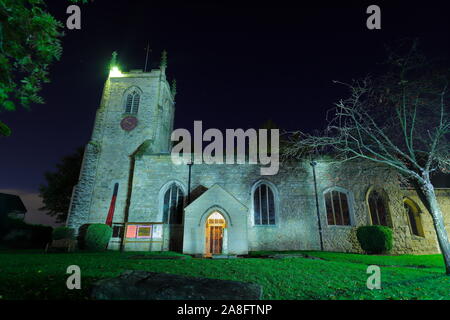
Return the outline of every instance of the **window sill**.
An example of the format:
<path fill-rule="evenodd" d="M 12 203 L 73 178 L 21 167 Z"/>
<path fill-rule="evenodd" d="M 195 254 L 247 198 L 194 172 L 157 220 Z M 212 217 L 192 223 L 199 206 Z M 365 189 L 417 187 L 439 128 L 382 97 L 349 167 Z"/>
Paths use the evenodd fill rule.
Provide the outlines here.
<path fill-rule="evenodd" d="M 356 226 L 352 225 L 326 225 L 328 229 L 329 228 L 352 228 Z"/>
<path fill-rule="evenodd" d="M 271 225 L 255 225 L 254 223 L 253 227 L 260 228 L 275 228 L 279 226 L 277 224 Z"/>
<path fill-rule="evenodd" d="M 151 238 L 127 238 L 126 237 L 125 242 L 147 242 L 151 240 Z"/>
<path fill-rule="evenodd" d="M 128 117 L 130 116 L 137 117 L 137 113 L 122 113 L 122 118 Z"/>

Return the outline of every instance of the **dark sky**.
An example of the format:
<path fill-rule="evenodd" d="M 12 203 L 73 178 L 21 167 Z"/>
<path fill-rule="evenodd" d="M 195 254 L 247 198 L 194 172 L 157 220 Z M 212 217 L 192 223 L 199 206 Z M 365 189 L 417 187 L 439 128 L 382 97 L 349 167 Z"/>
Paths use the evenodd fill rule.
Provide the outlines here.
<path fill-rule="evenodd" d="M 421 37 L 424 51 L 433 56 L 448 56 L 450 46 L 448 10 L 442 1 L 421 1 L 419 5 L 409 1 L 336 1 L 307 6 L 303 1 L 287 2 L 280 1 L 262 2 L 223 2 L 222 6 L 211 1 L 197 2 L 95 0 L 92 4 L 82 5 L 82 30 L 67 31 L 63 41 L 64 52 L 60 61 L 51 66 L 51 83 L 45 85 L 42 92 L 47 104 L 32 106 L 31 111 L 22 110 L 1 114 L 2 120 L 12 126 L 12 137 L 1 139 L 0 189 L 18 190 L 36 193 L 39 185 L 44 182 L 43 173 L 52 169 L 61 157 L 74 151 L 76 147 L 86 144 L 91 134 L 96 109 L 99 104 L 103 85 L 107 75 L 107 67 L 112 51 L 117 50 L 123 70 L 143 68 L 145 57 L 145 47 L 148 41 L 153 49 L 150 59 L 153 65 L 158 67 L 161 50 L 167 49 L 169 58 L 168 77 L 177 79 L 178 87 L 175 127 L 192 128 L 194 120 L 203 120 L 204 128 L 241 128 L 257 127 L 270 118 L 282 128 L 310 130 L 323 128 L 325 121 L 325 113 L 335 101 L 347 94 L 343 87 L 333 84 L 332 79 L 346 81 L 380 70 L 385 53 L 384 45 L 394 46 L 404 37 Z M 366 25 L 366 7 L 371 4 L 379 4 L 382 11 L 382 30 L 367 30 Z M 65 24 L 68 1 L 49 1 L 49 11 Z"/>

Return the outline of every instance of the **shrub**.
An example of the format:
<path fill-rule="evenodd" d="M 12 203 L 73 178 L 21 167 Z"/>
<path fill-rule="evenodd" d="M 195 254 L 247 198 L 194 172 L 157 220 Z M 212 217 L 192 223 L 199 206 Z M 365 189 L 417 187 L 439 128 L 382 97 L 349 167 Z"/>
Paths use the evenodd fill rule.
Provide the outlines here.
<path fill-rule="evenodd" d="M 53 228 L 49 226 L 37 225 L 31 225 L 30 230 L 31 228 L 31 243 L 30 248 L 45 248 L 46 244 L 48 244 L 52 239 L 52 234 Z"/>
<path fill-rule="evenodd" d="M 368 253 L 372 253 L 376 254 L 381 253 L 386 253 L 392 249 L 392 229 L 384 226 L 374 225 L 372 226 L 363 226 L 358 228 L 356 234 L 357 234 L 357 238 L 363 250 Z"/>
<path fill-rule="evenodd" d="M 84 241 L 86 249 L 95 251 L 99 251 L 106 250 L 109 241 L 112 235 L 113 231 L 111 227 L 105 224 L 91 224 L 87 229 L 86 235 Z"/>
<path fill-rule="evenodd" d="M 68 227 L 62 226 L 54 229 L 52 235 L 52 239 L 54 240 L 69 239 L 73 239 L 74 237 L 74 229 Z"/>
<path fill-rule="evenodd" d="M 44 248 L 47 243 L 51 241 L 52 237 L 52 227 L 45 226 L 41 225 L 34 225 L 28 224 L 21 220 L 20 219 L 8 218 L 5 227 L 2 232 L 1 239 L 1 243 L 6 246 L 12 248 L 24 248 L 28 249 L 39 248 L 39 249 Z"/>
<path fill-rule="evenodd" d="M 78 230 L 78 234 L 77 238 L 78 244 L 78 248 L 83 250 L 86 249 L 86 242 L 85 244 L 87 230 L 90 225 L 91 224 L 83 224 Z"/>
<path fill-rule="evenodd" d="M 29 230 L 23 229 L 12 229 L 7 234 L 3 236 L 2 241 L 3 244 L 10 248 L 26 248 L 30 245 L 31 241 L 31 233 Z"/>

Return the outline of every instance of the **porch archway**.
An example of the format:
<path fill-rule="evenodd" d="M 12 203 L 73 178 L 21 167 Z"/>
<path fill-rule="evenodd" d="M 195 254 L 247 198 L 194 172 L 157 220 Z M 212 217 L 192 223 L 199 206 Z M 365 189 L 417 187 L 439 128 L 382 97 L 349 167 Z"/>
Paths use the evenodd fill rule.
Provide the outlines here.
<path fill-rule="evenodd" d="M 226 245 L 226 231 L 225 229 L 227 225 L 225 218 L 219 211 L 213 211 L 207 218 L 205 222 L 205 256 L 211 256 L 215 254 L 222 254 L 224 250 L 224 245 Z"/>

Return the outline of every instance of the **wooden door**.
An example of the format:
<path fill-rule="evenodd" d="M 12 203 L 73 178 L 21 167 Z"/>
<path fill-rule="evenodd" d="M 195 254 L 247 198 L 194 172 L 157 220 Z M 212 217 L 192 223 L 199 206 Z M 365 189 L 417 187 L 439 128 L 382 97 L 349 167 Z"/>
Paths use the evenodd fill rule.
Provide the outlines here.
<path fill-rule="evenodd" d="M 205 246 L 206 250 L 205 255 L 207 256 L 211 256 L 214 254 L 222 254 L 223 246 L 223 240 L 225 224 L 225 220 L 221 214 L 217 212 L 212 213 L 207 220 L 206 225 L 205 235 L 206 241 Z"/>

